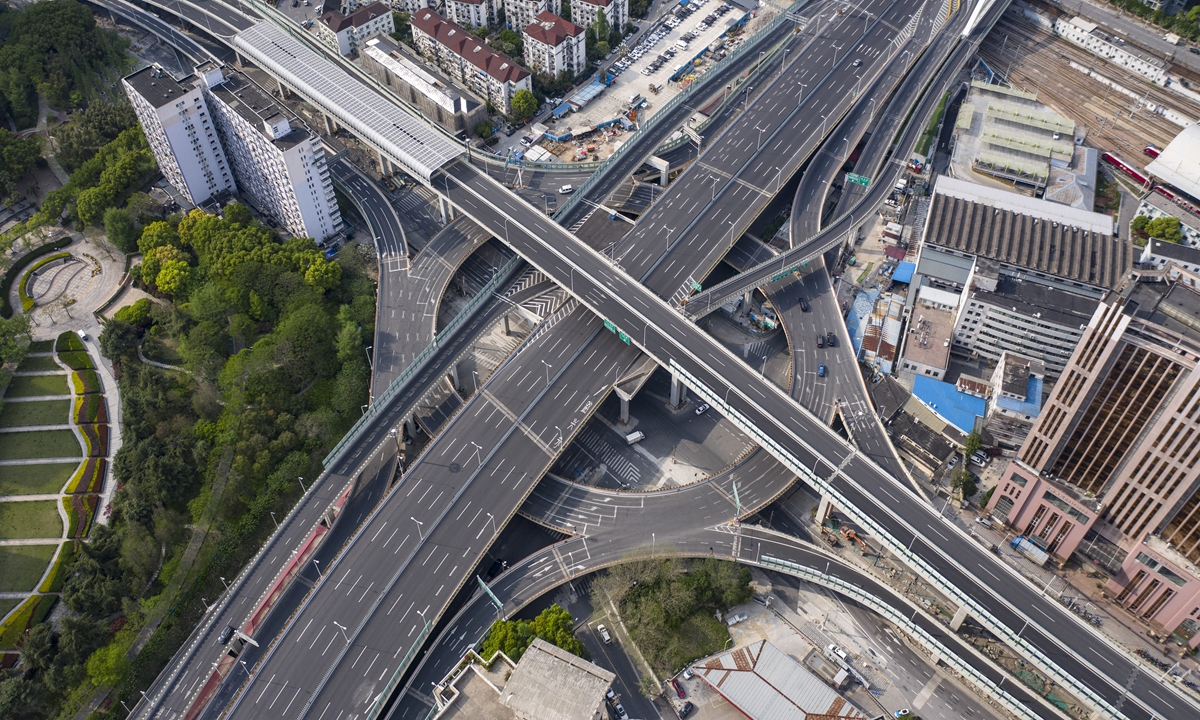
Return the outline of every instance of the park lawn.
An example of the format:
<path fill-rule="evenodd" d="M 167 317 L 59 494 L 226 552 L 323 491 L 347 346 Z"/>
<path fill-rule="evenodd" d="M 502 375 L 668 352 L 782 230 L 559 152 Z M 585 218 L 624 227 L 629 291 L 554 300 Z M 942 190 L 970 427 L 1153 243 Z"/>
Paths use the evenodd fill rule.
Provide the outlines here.
<path fill-rule="evenodd" d="M 22 602 L 18 599 L 0 599 L 0 618 L 4 617 L 14 608 Z"/>
<path fill-rule="evenodd" d="M 64 370 L 55 362 L 54 358 L 47 356 L 29 356 L 22 361 L 17 368 L 18 371 L 50 371 L 61 372 Z"/>
<path fill-rule="evenodd" d="M 51 538 L 62 537 L 62 523 L 58 511 L 58 501 L 54 500 L 45 501 L 5 502 L 0 503 L 0 539 Z"/>
<path fill-rule="evenodd" d="M 0 428 L 36 425 L 59 425 L 71 423 L 71 400 L 52 400 L 48 401 L 6 403 L 0 410 Z"/>
<path fill-rule="evenodd" d="M 35 590 L 54 554 L 56 545 L 28 545 L 18 546 L 0 547 L 0 567 L 4 567 L 4 572 L 0 574 L 0 592 L 27 592 Z"/>
<path fill-rule="evenodd" d="M 50 494 L 60 492 L 68 480 L 79 467 L 77 463 L 53 463 L 41 464 L 0 466 L 0 495 Z"/>
<path fill-rule="evenodd" d="M 34 341 L 30 343 L 28 350 L 31 353 L 52 352 L 54 347 L 54 341 L 50 340 L 44 340 L 42 341 Z"/>
<path fill-rule="evenodd" d="M 6 433 L 0 436 L 0 460 L 79 457 L 83 454 L 79 441 L 71 430 L 46 430 L 33 432 Z"/>
<path fill-rule="evenodd" d="M 65 395 L 70 394 L 66 374 L 62 375 L 34 376 L 14 377 L 8 387 L 5 396 L 10 398 L 49 395 Z"/>

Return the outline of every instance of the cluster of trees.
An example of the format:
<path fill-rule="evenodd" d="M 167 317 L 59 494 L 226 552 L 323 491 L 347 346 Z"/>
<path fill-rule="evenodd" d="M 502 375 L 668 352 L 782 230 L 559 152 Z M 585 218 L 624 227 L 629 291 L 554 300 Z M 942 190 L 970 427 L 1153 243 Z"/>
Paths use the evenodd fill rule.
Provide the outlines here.
<path fill-rule="evenodd" d="M 1142 214 L 1133 219 L 1131 226 L 1134 232 L 1143 237 L 1156 238 L 1161 241 L 1173 243 L 1181 243 L 1183 238 L 1180 221 L 1176 217 L 1166 216 L 1152 219 Z"/>
<path fill-rule="evenodd" d="M 121 73 L 131 68 L 131 60 L 126 51 L 129 44 L 115 33 L 97 27 L 90 10 L 74 0 L 47 0 L 13 9 L 6 3 L 0 5 L 0 69 L 0 119 L 21 129 L 37 124 L 39 94 L 51 107 L 62 109 L 80 106 L 88 100 L 101 94 L 111 73 Z"/>
<path fill-rule="evenodd" d="M 607 56 L 613 48 L 619 46 L 623 38 L 622 28 L 611 26 L 603 10 L 598 10 L 595 22 L 585 29 L 585 50 L 588 61 L 598 60 Z"/>
<path fill-rule="evenodd" d="M 20 364 L 25 359 L 31 339 L 31 326 L 29 316 L 25 315 L 16 315 L 10 318 L 0 317 L 0 387 L 6 387 L 11 378 L 13 372 L 10 368 Z"/>
<path fill-rule="evenodd" d="M 574 636 L 573 619 L 570 613 L 559 605 L 555 604 L 544 610 L 532 620 L 498 620 L 494 622 L 482 645 L 481 656 L 489 659 L 496 651 L 500 651 L 517 663 L 536 637 L 586 659 L 588 654 L 581 641 Z"/>
<path fill-rule="evenodd" d="M 134 232 L 134 245 L 145 253 L 145 262 L 133 272 L 159 298 L 116 314 L 99 338 L 102 352 L 112 360 L 120 384 L 124 426 L 123 443 L 114 460 L 115 493 L 111 526 L 95 526 L 64 584 L 63 601 L 70 613 L 60 625 L 40 624 L 22 643 L 23 664 L 0 675 L 0 718 L 53 717 L 100 686 L 115 686 L 127 701 L 150 682 L 204 613 L 203 597 L 213 598 L 224 588 L 218 578 L 233 576 L 272 528 L 269 512 L 281 517 L 302 493 L 297 477 L 315 477 L 322 457 L 359 415 L 368 395 L 369 371 L 364 339 L 373 333 L 374 289 L 364 258 L 345 250 L 341 261 L 327 261 L 310 239 L 281 240 L 240 205 L 229 205 L 221 218 L 198 211 L 147 224 Z M 188 374 L 166 371 L 143 364 L 137 357 L 137 345 L 150 338 L 177 342 Z M 179 568 L 189 525 L 214 528 L 178 594 L 163 594 Z M 174 608 L 138 656 L 127 662 L 126 653 L 152 606 L 168 602 Z"/>
<path fill-rule="evenodd" d="M 730 607 L 750 601 L 753 594 L 750 584 L 751 576 L 748 569 L 731 562 L 712 559 L 657 559 L 642 554 L 612 568 L 594 582 L 591 591 L 592 607 L 601 608 L 615 602 L 630 633 L 651 665 L 661 673 L 674 674 L 687 662 L 719 650 L 729 636 L 723 624 L 714 620 L 715 611 L 726 612 Z"/>
<path fill-rule="evenodd" d="M 515 92 L 510 102 L 511 108 L 511 114 L 514 119 L 520 122 L 524 122 L 530 118 L 536 113 L 540 103 L 530 90 L 522 89 Z"/>
<path fill-rule="evenodd" d="M 123 132 L 135 126 L 137 122 L 132 106 L 122 97 L 115 101 L 101 99 L 91 102 L 86 109 L 73 115 L 70 121 L 56 130 L 54 136 L 57 149 L 56 158 L 68 172 L 73 172 L 98 153 L 105 145 L 114 140 Z"/>
<path fill-rule="evenodd" d="M 516 59 L 523 63 L 523 37 L 520 31 L 507 28 L 503 28 L 498 34 L 495 40 L 491 43 L 496 49 L 512 58 Z M 486 36 L 486 28 L 481 28 Z"/>
<path fill-rule="evenodd" d="M 32 169 L 39 159 L 42 146 L 41 137 L 35 135 L 25 138 L 17 137 L 8 130 L 0 127 L 0 202 L 10 202 L 16 193 L 16 183 L 25 173 Z"/>

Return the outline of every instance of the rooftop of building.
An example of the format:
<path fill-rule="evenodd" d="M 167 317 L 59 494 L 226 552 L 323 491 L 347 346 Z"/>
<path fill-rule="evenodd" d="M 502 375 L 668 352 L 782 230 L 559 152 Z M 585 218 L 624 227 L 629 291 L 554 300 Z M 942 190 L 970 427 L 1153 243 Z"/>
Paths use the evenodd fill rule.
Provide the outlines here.
<path fill-rule="evenodd" d="M 962 286 L 967 283 L 975 263 L 974 259 L 949 252 L 932 244 L 922 244 L 915 272 L 920 275 L 939 280 L 946 283 Z"/>
<path fill-rule="evenodd" d="M 1157 325 L 1186 339 L 1192 343 L 1193 349 L 1200 348 L 1200 294 L 1181 282 L 1140 281 L 1131 284 L 1123 311 L 1133 317 Z"/>
<path fill-rule="evenodd" d="M 1025 399 L 1021 400 L 1013 397 L 997 396 L 996 401 L 997 406 L 1013 412 L 1032 417 L 1037 417 L 1040 413 L 1044 382 L 1043 378 L 1030 375 L 1025 380 Z"/>
<path fill-rule="evenodd" d="M 1131 263 L 1130 245 L 1112 235 L 1112 219 L 1108 216 L 940 175 L 937 180 L 925 230 L 925 242 L 996 260 L 1000 262 L 1081 283 L 1110 289 L 1120 284 Z"/>
<path fill-rule="evenodd" d="M 1028 389 L 1028 380 L 1030 376 L 1044 375 L 1045 369 L 1044 363 L 1007 351 L 1003 355 L 1001 360 L 1002 370 L 1000 391 L 1004 393 L 1016 396 L 1026 396 Z"/>
<path fill-rule="evenodd" d="M 177 100 L 192 89 L 182 85 L 159 65 L 155 64 L 146 67 L 125 77 L 124 80 L 149 103 L 156 108 L 160 108 Z"/>
<path fill-rule="evenodd" d="M 583 28 L 548 11 L 543 11 L 536 16 L 535 21 L 525 28 L 524 33 L 534 39 L 551 46 L 557 46 L 568 39 L 584 34 Z"/>
<path fill-rule="evenodd" d="M 703 680 L 751 720 L 804 720 L 814 716 L 832 720 L 865 720 L 868 716 L 852 705 L 802 665 L 767 641 L 760 640 L 751 644 L 717 656 L 693 668 Z"/>
<path fill-rule="evenodd" d="M 960 431 L 967 434 L 974 430 L 975 418 L 985 416 L 987 404 L 984 399 L 961 391 L 953 384 L 916 374 L 913 385 L 913 395 Z"/>
<path fill-rule="evenodd" d="M 356 28 L 365 25 L 372 20 L 391 11 L 386 5 L 377 2 L 362 6 L 348 15 L 344 15 L 336 10 L 327 11 L 321 15 L 320 22 L 327 26 L 335 33 L 352 27 Z"/>
<path fill-rule="evenodd" d="M 1110 33 L 1096 24 L 1076 16 L 1071 18 L 1068 22 L 1083 31 L 1115 47 L 1119 45 L 1118 49 L 1151 65 L 1158 68 L 1166 68 L 1169 64 L 1159 57 L 1123 42 L 1118 43 Z"/>
<path fill-rule="evenodd" d="M 1141 198 L 1141 202 L 1151 206 L 1167 215 L 1178 218 L 1183 224 L 1195 229 L 1200 229 L 1200 216 L 1189 212 L 1166 197 L 1156 192 L 1151 192 L 1146 194 Z"/>
<path fill-rule="evenodd" d="M 470 113 L 482 103 L 469 94 L 459 89 L 455 84 L 423 66 L 413 56 L 413 50 L 385 35 L 377 35 L 366 42 L 362 50 L 362 55 L 371 59 L 447 111 Z"/>
<path fill-rule="evenodd" d="M 869 387 L 870 395 L 884 420 L 890 419 L 901 409 L 909 399 L 911 393 L 892 377 L 886 375 L 878 382 Z"/>
<path fill-rule="evenodd" d="M 923 303 L 920 296 L 913 309 L 903 346 L 904 359 L 929 367 L 944 369 L 948 367 L 951 340 L 954 323 L 954 312 Z M 920 290 L 927 291 L 932 289 L 927 287 Z"/>
<path fill-rule="evenodd" d="M 592 720 L 614 679 L 615 674 L 538 638 L 528 648 L 505 684 L 501 694 L 501 702 L 519 717 L 537 718 L 541 720 Z"/>
<path fill-rule="evenodd" d="M 1144 256 L 1154 256 L 1164 258 L 1194 265 L 1200 265 L 1200 248 L 1189 247 L 1178 243 L 1165 242 L 1156 238 L 1150 238 L 1143 252 Z"/>
<path fill-rule="evenodd" d="M 1195 198 L 1200 198 L 1200 124 L 1191 124 L 1184 128 L 1161 152 L 1158 157 L 1146 166 L 1146 171 Z"/>
<path fill-rule="evenodd" d="M 573 0 L 573 2 L 579 2 L 596 6 L 607 7 L 611 4 L 613 0 Z"/>
<path fill-rule="evenodd" d="M 1088 210 L 1094 207 L 1096 178 L 1098 169 L 1098 151 L 1094 148 L 1081 147 L 1076 150 L 1068 167 L 1064 168 L 1051 165 L 1043 198 L 1051 201 L 1080 209 Z"/>
<path fill-rule="evenodd" d="M 1096 299 L 1046 285 L 1037 281 L 1021 279 L 1007 274 L 999 274 L 995 291 L 973 289 L 970 296 L 973 300 L 1005 308 L 1011 308 L 1013 312 L 1064 327 L 1077 328 L 1088 323 L 1098 305 Z"/>
<path fill-rule="evenodd" d="M 457 24 L 428 9 L 420 9 L 412 15 L 411 24 L 480 69 L 499 82 L 517 82 L 529 76 L 529 72 L 515 63 L 512 59 L 488 46 L 471 33 Z"/>
<path fill-rule="evenodd" d="M 267 91 L 236 69 L 225 66 L 220 68 L 224 81 L 210 88 L 210 92 L 253 126 L 279 149 L 285 151 L 311 138 L 312 134 L 305 124 L 272 97 Z M 277 127 L 280 120 L 286 120 L 290 128 L 288 132 L 279 137 L 268 131 L 265 122 Z"/>

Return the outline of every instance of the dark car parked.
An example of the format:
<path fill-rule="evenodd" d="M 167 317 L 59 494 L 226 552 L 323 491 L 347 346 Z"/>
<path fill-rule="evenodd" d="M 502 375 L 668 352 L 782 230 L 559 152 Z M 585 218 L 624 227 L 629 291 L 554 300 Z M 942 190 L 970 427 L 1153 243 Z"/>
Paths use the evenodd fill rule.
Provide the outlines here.
<path fill-rule="evenodd" d="M 826 341 L 829 347 L 836 347 L 836 335 L 832 332 L 827 332 Z"/>

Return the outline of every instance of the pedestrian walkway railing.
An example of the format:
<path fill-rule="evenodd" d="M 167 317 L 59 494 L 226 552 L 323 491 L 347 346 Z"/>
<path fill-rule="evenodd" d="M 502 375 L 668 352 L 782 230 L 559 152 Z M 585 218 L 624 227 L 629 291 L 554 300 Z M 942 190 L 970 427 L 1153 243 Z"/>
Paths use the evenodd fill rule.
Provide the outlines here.
<path fill-rule="evenodd" d="M 480 290 L 447 324 L 440 332 L 436 333 L 431 341 L 369 406 L 359 419 L 322 461 L 324 467 L 329 470 L 333 465 L 375 417 L 439 352 L 447 339 L 452 338 L 458 330 L 491 295 L 497 287 L 507 281 L 514 270 L 525 261 L 519 256 L 514 256 L 498 270 Z"/>
<path fill-rule="evenodd" d="M 1114 718 L 1127 718 L 1124 714 L 1096 692 L 1064 669 L 1041 651 L 995 617 L 989 610 L 942 575 L 940 571 L 900 541 L 868 514 L 859 510 L 828 480 L 817 475 L 814 468 L 807 467 L 787 449 L 724 400 L 721 394 L 710 388 L 672 359 L 669 364 L 672 373 L 677 373 L 685 383 L 721 414 L 728 418 L 792 471 L 829 499 L 856 523 L 883 543 L 893 554 L 902 559 L 961 608 L 965 609 L 1000 640 L 1032 661 L 1053 678 L 1055 682 L 1094 708 Z M 816 458 L 824 457 L 802 438 L 792 434 L 792 438 Z M 947 560 L 956 564 L 965 575 L 973 574 L 946 555 Z M 864 464 L 874 464 L 861 454 L 857 459 Z M 1029 609 L 1022 610 L 1014 608 L 1014 612 L 1028 617 Z M 846 447 L 848 455 L 857 453 L 852 447 Z M 1075 650 L 1065 647 L 1064 651 L 1078 654 Z M 750 403 L 755 403 L 742 393 L 743 399 Z"/>
<path fill-rule="evenodd" d="M 383 690 L 377 695 L 366 715 L 367 720 L 377 720 L 386 708 L 388 701 L 396 689 L 416 654 L 428 638 L 433 627 L 432 622 L 426 621 L 425 625 L 421 632 L 413 642 Z"/>

